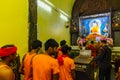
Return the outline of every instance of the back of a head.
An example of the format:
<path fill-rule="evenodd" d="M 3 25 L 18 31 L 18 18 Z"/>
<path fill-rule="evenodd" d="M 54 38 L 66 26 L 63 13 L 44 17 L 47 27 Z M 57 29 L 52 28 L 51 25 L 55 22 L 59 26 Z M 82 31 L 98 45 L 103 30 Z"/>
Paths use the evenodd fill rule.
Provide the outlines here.
<path fill-rule="evenodd" d="M 8 44 L 10 45 L 5 45 L 0 48 L 2 48 L 13 47 L 15 46 L 12 44 Z"/>
<path fill-rule="evenodd" d="M 40 40 L 36 40 L 34 41 L 33 41 L 32 45 L 32 49 L 37 49 L 38 47 L 42 47 L 42 42 Z"/>
<path fill-rule="evenodd" d="M 67 54 L 69 49 L 68 45 L 65 45 L 61 47 L 61 52 L 62 50 L 63 54 Z"/>
<path fill-rule="evenodd" d="M 101 40 L 101 44 L 102 43 L 106 44 L 108 42 L 105 40 Z"/>
<path fill-rule="evenodd" d="M 94 41 L 91 41 L 91 44 L 94 44 Z"/>
<path fill-rule="evenodd" d="M 60 42 L 60 46 L 62 46 L 66 44 L 66 41 L 65 40 L 61 40 Z"/>
<path fill-rule="evenodd" d="M 84 38 L 83 34 L 81 38 Z"/>
<path fill-rule="evenodd" d="M 72 47 L 69 46 L 68 49 L 70 52 L 72 49 Z"/>
<path fill-rule="evenodd" d="M 58 47 L 59 46 L 55 39 L 51 39 L 51 38 L 47 40 L 44 45 L 45 46 L 45 50 L 48 50 L 49 47 L 53 47 L 51 48 Z"/>

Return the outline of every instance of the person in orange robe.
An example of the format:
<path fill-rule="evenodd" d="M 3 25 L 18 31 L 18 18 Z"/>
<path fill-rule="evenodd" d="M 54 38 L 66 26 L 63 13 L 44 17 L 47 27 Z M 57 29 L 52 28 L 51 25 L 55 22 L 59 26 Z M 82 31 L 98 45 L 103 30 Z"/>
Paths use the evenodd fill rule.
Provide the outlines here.
<path fill-rule="evenodd" d="M 13 61 L 16 57 L 17 52 L 16 54 L 17 50 L 17 47 L 13 45 L 6 45 L 1 48 L 0 49 L 0 55 L 1 59 L 0 64 L 0 80 L 15 80 L 15 75 L 13 71 L 9 65 L 10 65 L 11 61 Z"/>
<path fill-rule="evenodd" d="M 20 68 L 20 71 L 18 71 L 22 73 L 23 70 L 24 74 L 23 72 L 24 76 L 24 80 L 32 80 L 31 69 L 31 63 L 32 59 L 38 52 L 42 46 L 42 42 L 38 40 L 35 40 L 34 42 L 33 40 L 32 47 L 31 51 L 26 54 L 23 59 L 23 63 Z"/>
<path fill-rule="evenodd" d="M 91 41 L 90 44 L 89 44 L 84 48 L 87 50 L 91 50 L 91 56 L 96 57 L 97 55 L 96 46 L 95 48 L 94 41 Z M 95 68 L 97 65 L 97 63 L 95 61 L 93 65 Z"/>
<path fill-rule="evenodd" d="M 64 55 L 59 56 L 58 59 L 60 70 L 59 76 L 59 80 L 75 80 L 75 67 L 74 60 L 68 57 L 68 52 L 69 54 L 68 50 L 69 52 L 69 47 L 66 45 L 64 45 L 61 49 L 61 50 L 63 54 Z"/>
<path fill-rule="evenodd" d="M 45 42 L 44 46 L 45 44 L 45 52 L 43 54 L 39 54 L 34 57 L 32 61 L 33 76 L 33 80 L 58 80 L 59 72 L 59 66 L 57 60 L 55 58 L 51 57 L 51 54 L 55 54 L 58 50 L 57 51 L 58 45 L 58 43 L 53 39 L 49 39 Z"/>
<path fill-rule="evenodd" d="M 90 55 L 96 57 L 97 53 L 96 54 L 96 49 L 94 45 L 94 41 L 91 41 L 90 44 L 89 44 L 84 48 L 87 50 L 91 50 L 91 52 L 92 54 Z"/>
<path fill-rule="evenodd" d="M 61 40 L 60 43 L 60 47 L 58 49 L 58 53 L 57 57 L 61 56 L 63 54 L 61 50 L 61 47 L 65 45 L 66 45 L 66 41 L 65 40 Z"/>

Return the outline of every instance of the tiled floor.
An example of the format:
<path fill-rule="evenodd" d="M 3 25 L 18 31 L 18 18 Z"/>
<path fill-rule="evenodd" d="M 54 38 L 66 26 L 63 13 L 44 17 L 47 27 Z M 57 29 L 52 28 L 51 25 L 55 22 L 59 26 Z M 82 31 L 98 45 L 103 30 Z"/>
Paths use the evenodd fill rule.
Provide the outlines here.
<path fill-rule="evenodd" d="M 115 80 L 115 74 L 114 69 L 115 69 L 113 65 L 112 67 L 111 72 L 111 80 Z M 94 80 L 98 80 L 98 70 L 97 70 L 94 75 Z"/>
<path fill-rule="evenodd" d="M 93 79 L 93 77 L 90 79 L 90 77 L 88 77 L 87 73 L 83 71 L 76 71 L 76 75 L 77 79 L 75 80 L 100 80 L 98 78 L 98 73 L 99 71 L 97 67 L 94 71 L 94 75 L 93 73 L 94 77 Z M 114 69 L 114 65 L 111 70 L 111 80 L 116 80 L 114 78 L 115 74 Z"/>
<path fill-rule="evenodd" d="M 78 75 L 83 76 L 79 79 L 75 79 L 78 80 L 89 80 L 88 77 L 84 76 L 86 75 L 83 71 L 82 75 L 80 74 Z M 111 75 L 111 80 L 115 80 L 114 77 L 115 73 L 114 72 L 114 67 L 113 65 L 111 72 L 112 70 Z M 98 80 L 98 70 L 96 70 L 96 72 L 94 74 L 94 80 Z M 21 75 L 21 80 L 23 80 L 23 75 Z"/>

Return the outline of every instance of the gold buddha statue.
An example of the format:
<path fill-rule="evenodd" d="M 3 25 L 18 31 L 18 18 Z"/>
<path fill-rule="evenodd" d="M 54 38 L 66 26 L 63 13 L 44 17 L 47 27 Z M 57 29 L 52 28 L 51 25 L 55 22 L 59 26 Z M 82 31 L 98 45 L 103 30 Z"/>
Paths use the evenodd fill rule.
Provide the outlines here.
<path fill-rule="evenodd" d="M 91 33 L 95 34 L 99 33 L 99 26 L 97 22 L 95 21 L 94 20 L 91 27 L 91 31 L 90 29 Z"/>

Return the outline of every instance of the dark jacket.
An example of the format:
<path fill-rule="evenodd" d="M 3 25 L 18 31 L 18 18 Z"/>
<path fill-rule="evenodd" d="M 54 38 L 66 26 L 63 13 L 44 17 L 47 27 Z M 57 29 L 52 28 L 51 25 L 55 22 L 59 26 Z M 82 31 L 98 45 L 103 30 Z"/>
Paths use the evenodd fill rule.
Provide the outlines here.
<path fill-rule="evenodd" d="M 101 47 L 99 53 L 96 57 L 96 58 L 93 59 L 93 61 L 97 61 L 100 69 L 101 68 L 111 67 L 111 55 L 112 51 L 111 50 L 106 44 L 105 46 Z"/>

